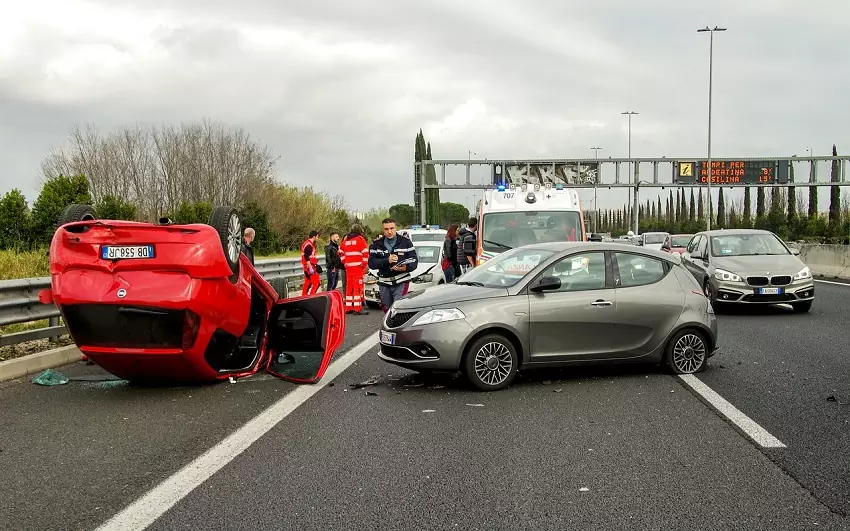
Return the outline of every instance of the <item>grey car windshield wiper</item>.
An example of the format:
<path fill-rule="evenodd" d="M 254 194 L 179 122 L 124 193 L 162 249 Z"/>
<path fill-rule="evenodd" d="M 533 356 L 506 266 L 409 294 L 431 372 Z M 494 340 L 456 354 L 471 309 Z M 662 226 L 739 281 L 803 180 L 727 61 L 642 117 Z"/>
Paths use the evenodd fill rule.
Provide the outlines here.
<path fill-rule="evenodd" d="M 495 245 L 504 249 L 510 250 L 514 248 L 513 247 L 497 242 L 485 239 L 483 239 L 482 242 L 487 243 L 493 245 Z"/>
<path fill-rule="evenodd" d="M 469 281 L 456 281 L 455 283 L 459 285 L 466 285 L 480 287 L 485 287 L 484 283 L 479 282 Z"/>

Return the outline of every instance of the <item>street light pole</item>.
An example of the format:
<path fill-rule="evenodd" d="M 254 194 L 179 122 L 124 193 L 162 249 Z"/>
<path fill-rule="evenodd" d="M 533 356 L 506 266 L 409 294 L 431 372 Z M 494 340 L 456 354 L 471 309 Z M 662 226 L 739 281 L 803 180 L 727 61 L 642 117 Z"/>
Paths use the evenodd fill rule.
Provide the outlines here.
<path fill-rule="evenodd" d="M 710 50 L 709 73 L 708 115 L 708 119 L 707 162 L 708 166 L 707 179 L 708 210 L 707 219 L 707 230 L 711 230 L 712 208 L 711 183 L 712 177 L 711 142 L 712 106 L 712 89 L 713 67 L 713 33 L 717 31 L 726 31 L 726 28 L 721 28 L 717 26 L 710 28 L 707 26 L 696 31 L 701 32 L 709 32 L 710 36 Z"/>
<path fill-rule="evenodd" d="M 598 232 L 598 224 L 599 214 L 597 200 L 597 189 L 599 173 L 598 166 L 598 150 L 603 149 L 600 147 L 591 147 L 590 149 L 594 150 L 595 154 L 596 161 L 597 167 L 597 172 L 596 176 L 594 180 L 594 221 L 593 226 L 594 228 L 594 232 Z"/>
<path fill-rule="evenodd" d="M 631 159 L 631 121 L 632 115 L 636 115 L 640 113 L 632 111 L 625 111 L 620 114 L 628 115 L 628 158 Z M 637 212 L 632 212 L 633 216 L 635 228 L 635 234 L 637 234 Z M 632 177 L 633 173 L 632 168 L 632 162 L 630 159 L 629 166 L 629 181 L 631 182 Z M 628 197 L 630 203 L 631 201 L 631 188 L 628 188 Z"/>

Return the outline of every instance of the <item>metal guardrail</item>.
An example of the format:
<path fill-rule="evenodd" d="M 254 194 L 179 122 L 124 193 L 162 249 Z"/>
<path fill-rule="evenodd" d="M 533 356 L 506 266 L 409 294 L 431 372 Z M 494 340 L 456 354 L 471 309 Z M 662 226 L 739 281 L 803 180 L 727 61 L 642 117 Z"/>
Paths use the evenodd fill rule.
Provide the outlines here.
<path fill-rule="evenodd" d="M 54 342 L 69 332 L 61 322 L 60 313 L 55 304 L 44 304 L 39 301 L 38 292 L 51 286 L 51 277 L 34 278 L 18 279 L 0 281 L 0 326 L 33 322 L 48 319 L 48 326 L 41 328 L 4 335 L 0 335 L 0 347 L 15 345 L 25 342 L 48 338 Z M 288 298 L 292 283 L 300 284 L 303 277 L 302 269 L 298 257 L 288 259 L 268 259 L 255 261 L 255 267 L 265 279 L 269 280 L 282 297 Z M 324 258 L 319 258 L 319 263 L 324 267 Z M 323 288 L 325 283 L 323 274 Z"/>

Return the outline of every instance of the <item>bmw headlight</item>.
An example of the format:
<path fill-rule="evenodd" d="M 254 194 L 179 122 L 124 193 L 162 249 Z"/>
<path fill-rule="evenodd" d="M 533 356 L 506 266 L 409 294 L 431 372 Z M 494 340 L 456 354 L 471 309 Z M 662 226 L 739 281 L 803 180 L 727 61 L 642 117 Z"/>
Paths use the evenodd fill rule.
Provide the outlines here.
<path fill-rule="evenodd" d="M 722 281 L 741 282 L 742 278 L 738 275 L 728 271 L 721 269 L 716 269 L 714 273 L 714 277 L 718 280 Z"/>
<path fill-rule="evenodd" d="M 418 318 L 413 324 L 413 326 L 423 325 L 456 320 L 465 319 L 465 314 L 458 309 L 435 309 L 427 312 Z"/>
<path fill-rule="evenodd" d="M 808 266 L 806 266 L 797 273 L 793 278 L 793 280 L 802 280 L 807 279 L 812 277 L 811 272 Z"/>
<path fill-rule="evenodd" d="M 429 273 L 427 273 L 414 278 L 413 277 L 413 282 L 418 283 L 429 283 L 433 281 L 433 274 Z"/>

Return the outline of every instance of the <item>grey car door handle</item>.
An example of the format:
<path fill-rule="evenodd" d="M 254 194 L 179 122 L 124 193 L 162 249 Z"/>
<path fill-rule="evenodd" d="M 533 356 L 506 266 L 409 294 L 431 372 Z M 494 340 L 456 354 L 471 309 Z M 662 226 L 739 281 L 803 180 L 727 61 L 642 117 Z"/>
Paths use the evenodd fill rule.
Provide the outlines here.
<path fill-rule="evenodd" d="M 591 305 L 599 307 L 611 306 L 613 302 L 602 300 L 601 299 L 591 303 Z"/>

